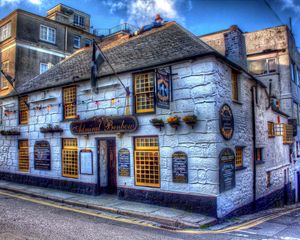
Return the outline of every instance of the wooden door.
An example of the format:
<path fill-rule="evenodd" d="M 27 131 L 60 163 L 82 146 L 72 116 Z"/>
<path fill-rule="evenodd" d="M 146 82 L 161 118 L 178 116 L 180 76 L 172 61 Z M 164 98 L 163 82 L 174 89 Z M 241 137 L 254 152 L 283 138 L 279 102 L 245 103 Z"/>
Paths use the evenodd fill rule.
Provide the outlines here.
<path fill-rule="evenodd" d="M 115 140 L 107 140 L 107 147 L 108 171 L 108 191 L 111 193 L 115 193 L 117 190 L 117 177 L 116 172 L 117 174 L 116 157 L 116 144 Z"/>

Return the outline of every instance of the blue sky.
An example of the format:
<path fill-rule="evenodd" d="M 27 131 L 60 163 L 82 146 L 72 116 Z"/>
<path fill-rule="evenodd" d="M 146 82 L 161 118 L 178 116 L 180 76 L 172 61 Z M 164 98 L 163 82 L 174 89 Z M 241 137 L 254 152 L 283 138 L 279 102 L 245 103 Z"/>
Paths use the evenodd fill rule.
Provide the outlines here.
<path fill-rule="evenodd" d="M 46 10 L 59 3 L 62 3 L 86 12 L 90 14 L 92 18 L 92 26 L 95 28 L 109 28 L 124 22 L 128 22 L 134 25 L 142 25 L 152 21 L 156 13 L 160 13 L 163 18 L 169 20 L 175 20 L 187 28 L 196 35 L 200 35 L 220 30 L 225 29 L 234 24 L 238 25 L 245 32 L 289 23 L 289 17 L 292 17 L 292 24 L 298 47 L 300 47 L 300 18 L 300 0 L 0 0 L 0 18 L 2 18 L 15 9 L 20 8 L 41 15 L 46 15 Z"/>

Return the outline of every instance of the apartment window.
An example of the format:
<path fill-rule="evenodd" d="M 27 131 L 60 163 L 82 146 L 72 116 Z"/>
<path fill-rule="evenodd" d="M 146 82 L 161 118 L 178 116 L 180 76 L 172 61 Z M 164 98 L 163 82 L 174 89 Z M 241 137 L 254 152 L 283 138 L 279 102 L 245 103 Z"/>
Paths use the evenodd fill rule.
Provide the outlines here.
<path fill-rule="evenodd" d="M 74 25 L 83 27 L 84 25 L 84 17 L 76 14 L 74 16 Z"/>
<path fill-rule="evenodd" d="M 255 75 L 259 75 L 275 73 L 277 72 L 277 68 L 276 59 L 274 58 L 269 58 L 271 59 L 267 59 L 253 60 L 248 62 L 250 72 Z"/>
<path fill-rule="evenodd" d="M 0 85 L 0 89 L 4 89 L 8 88 L 9 84 L 7 80 L 3 74 L 1 72 Z M 9 72 L 9 61 L 5 61 L 7 62 L 3 62 L 1 68 L 5 74 L 8 74 Z"/>
<path fill-rule="evenodd" d="M 160 169 L 159 148 L 158 137 L 154 137 L 137 137 L 134 139 L 135 145 L 135 150 L 134 154 L 135 160 L 135 185 L 139 186 L 160 187 Z"/>
<path fill-rule="evenodd" d="M 274 123 L 275 136 L 283 136 L 284 132 L 284 124 L 282 123 L 276 123 L 275 125 Z"/>
<path fill-rule="evenodd" d="M 257 148 L 255 149 L 256 151 L 256 162 L 262 162 L 263 161 L 263 157 L 262 159 L 263 155 L 262 157 L 263 151 L 263 149 L 261 148 Z"/>
<path fill-rule="evenodd" d="M 74 36 L 73 43 L 73 47 L 76 48 L 80 48 L 81 47 L 80 40 L 81 40 L 80 36 Z"/>
<path fill-rule="evenodd" d="M 85 47 L 93 45 L 92 44 L 92 40 L 88 39 L 86 39 L 85 42 Z"/>
<path fill-rule="evenodd" d="M 27 106 L 28 102 L 28 96 L 24 96 L 19 98 L 19 123 L 22 124 L 28 124 L 28 117 L 29 113 L 28 104 Z"/>
<path fill-rule="evenodd" d="M 238 74 L 237 72 L 232 70 L 231 74 L 232 90 L 232 99 L 236 101 L 240 100 L 239 99 L 239 89 L 238 85 L 239 87 L 238 78 Z"/>
<path fill-rule="evenodd" d="M 10 37 L 11 37 L 11 22 L 10 22 L 6 24 L 0 28 L 0 42 L 1 42 L 5 40 Z"/>
<path fill-rule="evenodd" d="M 135 74 L 134 77 L 134 83 L 135 99 L 135 103 L 136 113 L 144 113 L 153 112 L 155 111 L 154 84 L 154 73 L 152 72 L 147 72 L 149 73 Z"/>
<path fill-rule="evenodd" d="M 48 71 L 49 67 L 50 66 L 46 63 L 40 63 L 40 74 L 44 73 L 44 72 Z"/>
<path fill-rule="evenodd" d="M 73 139 L 69 138 L 67 139 L 63 139 L 62 142 L 62 173 L 63 177 L 78 178 L 78 150 L 77 139 Z"/>
<path fill-rule="evenodd" d="M 18 145 L 19 164 L 19 171 L 22 172 L 29 172 L 29 144 L 28 140 L 19 140 Z"/>
<path fill-rule="evenodd" d="M 287 124 L 283 124 L 283 144 L 292 144 L 294 142 L 293 133 L 293 125 Z"/>
<path fill-rule="evenodd" d="M 235 164 L 236 168 L 242 168 L 243 166 L 243 147 L 239 147 L 241 146 L 237 147 L 236 148 L 236 153 Z"/>
<path fill-rule="evenodd" d="M 56 29 L 42 25 L 40 27 L 40 39 L 44 41 L 46 41 L 52 43 L 56 43 Z"/>
<path fill-rule="evenodd" d="M 275 135 L 274 122 L 268 122 L 268 137 L 271 138 L 275 137 Z"/>
<path fill-rule="evenodd" d="M 76 86 L 71 86 L 73 87 L 68 87 L 63 89 L 63 97 L 64 115 L 64 119 L 72 119 L 77 118 L 77 114 L 76 95 Z"/>

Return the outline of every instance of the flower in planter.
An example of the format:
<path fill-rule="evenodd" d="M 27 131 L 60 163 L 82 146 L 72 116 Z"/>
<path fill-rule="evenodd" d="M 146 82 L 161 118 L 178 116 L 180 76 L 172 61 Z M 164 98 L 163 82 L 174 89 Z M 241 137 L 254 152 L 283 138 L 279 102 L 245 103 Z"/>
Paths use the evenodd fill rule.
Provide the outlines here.
<path fill-rule="evenodd" d="M 51 124 L 47 124 L 49 125 L 46 127 L 41 127 L 40 130 L 42 133 L 52 133 L 59 132 L 63 132 L 63 129 L 61 128 L 57 125 L 53 127 Z"/>
<path fill-rule="evenodd" d="M 150 120 L 150 122 L 154 127 L 162 129 L 160 128 L 164 126 L 164 121 L 162 119 L 154 118 Z"/>
<path fill-rule="evenodd" d="M 176 128 L 177 130 L 177 128 L 180 124 L 180 117 L 176 116 L 172 116 L 168 118 L 167 121 L 171 127 Z"/>
<path fill-rule="evenodd" d="M 197 121 L 197 116 L 195 115 L 188 115 L 184 117 L 183 116 L 183 121 L 187 124 L 195 124 Z"/>
<path fill-rule="evenodd" d="M 10 129 L 12 130 L 2 130 L 1 129 L 0 134 L 6 136 L 12 135 L 10 136 L 15 135 L 20 135 L 20 132 L 19 131 L 15 129 Z"/>

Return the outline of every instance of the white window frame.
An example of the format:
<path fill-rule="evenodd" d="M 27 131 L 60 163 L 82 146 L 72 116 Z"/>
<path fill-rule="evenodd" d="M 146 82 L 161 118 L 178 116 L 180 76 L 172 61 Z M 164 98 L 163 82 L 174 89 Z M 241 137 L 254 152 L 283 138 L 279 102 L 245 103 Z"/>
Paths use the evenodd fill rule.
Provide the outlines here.
<path fill-rule="evenodd" d="M 85 19 L 83 16 L 76 14 L 74 14 L 74 17 L 73 22 L 75 26 L 77 26 L 84 27 L 84 23 Z"/>
<path fill-rule="evenodd" d="M 271 58 L 266 58 L 254 60 L 249 60 L 249 62 L 257 62 L 262 61 L 262 64 L 264 64 L 264 68 L 263 70 L 264 72 L 260 74 L 255 74 L 253 75 L 260 76 L 265 75 L 278 73 L 278 62 L 276 57 L 269 57 Z M 274 72 L 270 72 L 269 64 L 269 60 L 270 62 L 271 60 L 275 60 L 276 67 L 276 71 Z M 251 69 L 248 70 L 251 72 Z"/>
<path fill-rule="evenodd" d="M 56 42 L 56 29 L 54 28 L 49 27 L 44 25 L 40 25 L 40 40 L 55 44 Z M 46 31 L 46 37 L 43 36 L 43 29 L 42 31 L 43 27 Z M 53 40 L 50 36 L 50 32 L 53 31 Z"/>
<path fill-rule="evenodd" d="M 0 27 L 0 42 L 1 42 L 9 38 L 10 36 L 11 38 L 11 22 L 9 22 L 4 25 Z"/>
<path fill-rule="evenodd" d="M 88 42 L 90 47 L 92 44 L 92 40 L 87 38 L 86 40 L 85 38 L 85 43 L 84 47 L 88 46 L 87 45 Z"/>
<path fill-rule="evenodd" d="M 73 39 L 73 47 L 79 49 L 81 46 L 81 37 L 77 35 L 75 35 Z M 78 40 L 75 40 L 76 39 Z"/>
<path fill-rule="evenodd" d="M 40 63 L 40 74 L 41 74 L 49 70 L 49 65 L 46 63 Z"/>
<path fill-rule="evenodd" d="M 6 78 L 4 78 L 6 77 L 2 75 L 2 72 L 0 75 L 0 90 L 3 90 L 8 88 L 9 86 L 9 84 Z M 6 61 L 1 64 L 1 68 L 5 74 L 9 74 L 9 61 Z M 7 66 L 7 68 L 3 67 L 6 66 Z"/>

